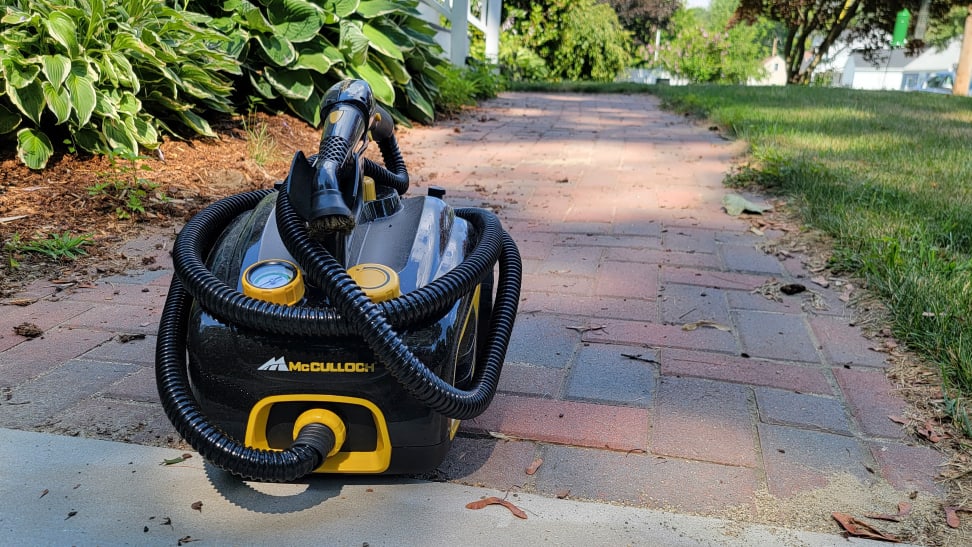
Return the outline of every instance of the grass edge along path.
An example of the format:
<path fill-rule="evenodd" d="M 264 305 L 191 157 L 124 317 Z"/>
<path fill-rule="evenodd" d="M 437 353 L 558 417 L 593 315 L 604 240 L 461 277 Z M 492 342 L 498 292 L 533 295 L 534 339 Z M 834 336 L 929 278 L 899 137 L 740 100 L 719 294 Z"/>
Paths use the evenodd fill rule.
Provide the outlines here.
<path fill-rule="evenodd" d="M 830 267 L 862 277 L 891 309 L 893 334 L 922 356 L 940 366 L 946 412 L 968 437 L 972 437 L 972 196 L 972 98 L 892 91 L 866 91 L 830 88 L 714 86 L 656 87 L 651 90 L 667 108 L 707 118 L 750 145 L 750 163 L 734 176 L 738 182 L 753 183 L 794 198 L 804 223 L 833 236 L 835 247 Z"/>

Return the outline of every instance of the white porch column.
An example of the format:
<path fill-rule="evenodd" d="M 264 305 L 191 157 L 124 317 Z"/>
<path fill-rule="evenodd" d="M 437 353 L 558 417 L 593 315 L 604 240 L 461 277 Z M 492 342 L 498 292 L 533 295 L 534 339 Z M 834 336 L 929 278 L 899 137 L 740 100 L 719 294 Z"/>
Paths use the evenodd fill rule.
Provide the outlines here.
<path fill-rule="evenodd" d="M 468 22 L 469 0 L 452 0 L 450 16 L 451 31 L 450 48 L 450 59 L 453 64 L 457 66 L 465 66 L 465 61 L 468 54 L 468 32 L 467 28 Z"/>
<path fill-rule="evenodd" d="M 498 63 L 499 41 L 499 33 L 501 18 L 502 4 L 502 0 L 487 0 L 485 15 L 485 58 L 488 63 Z"/>

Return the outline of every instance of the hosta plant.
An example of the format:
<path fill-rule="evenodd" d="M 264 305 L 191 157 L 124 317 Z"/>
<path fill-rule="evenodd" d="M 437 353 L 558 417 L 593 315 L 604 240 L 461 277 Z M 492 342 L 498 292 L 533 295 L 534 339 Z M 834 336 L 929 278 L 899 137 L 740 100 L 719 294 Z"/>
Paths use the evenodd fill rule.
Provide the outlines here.
<path fill-rule="evenodd" d="M 72 148 L 101 153 L 137 154 L 140 147 L 157 147 L 161 130 L 180 135 L 214 135 L 203 114 L 208 111 L 230 112 L 231 74 L 240 72 L 236 59 L 225 51 L 226 37 L 205 25 L 210 18 L 186 11 L 173 2 L 153 0 L 0 0 L 0 141 L 15 140 L 19 159 L 30 168 L 43 169 L 53 152 L 52 142 L 68 139 Z"/>
<path fill-rule="evenodd" d="M 414 119 L 430 123 L 434 115 L 433 103 L 438 93 L 436 85 L 442 76 L 436 69 L 445 63 L 430 26 L 420 16 L 413 0 L 226 0 L 224 2 L 194 1 L 189 6 L 215 18 L 212 24 L 234 39 L 225 51 L 238 57 L 243 69 L 242 85 L 256 101 L 282 102 L 296 114 L 310 123 L 318 126 L 320 100 L 328 87 L 345 78 L 360 78 L 369 82 L 380 102 Z"/>

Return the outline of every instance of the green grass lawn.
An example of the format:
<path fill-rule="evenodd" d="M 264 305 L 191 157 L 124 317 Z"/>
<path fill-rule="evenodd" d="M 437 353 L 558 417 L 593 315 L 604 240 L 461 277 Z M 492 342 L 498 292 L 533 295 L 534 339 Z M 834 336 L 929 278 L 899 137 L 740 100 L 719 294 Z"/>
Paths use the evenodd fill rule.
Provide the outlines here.
<path fill-rule="evenodd" d="M 836 246 L 832 267 L 864 277 L 870 290 L 878 292 L 892 310 L 894 336 L 941 366 L 949 412 L 972 437 L 972 280 L 972 98 L 889 91 L 876 92 L 826 88 L 713 86 L 659 87 L 651 89 L 669 108 L 706 117 L 751 144 L 752 168 L 739 175 L 794 198 L 805 222 L 834 236 Z"/>

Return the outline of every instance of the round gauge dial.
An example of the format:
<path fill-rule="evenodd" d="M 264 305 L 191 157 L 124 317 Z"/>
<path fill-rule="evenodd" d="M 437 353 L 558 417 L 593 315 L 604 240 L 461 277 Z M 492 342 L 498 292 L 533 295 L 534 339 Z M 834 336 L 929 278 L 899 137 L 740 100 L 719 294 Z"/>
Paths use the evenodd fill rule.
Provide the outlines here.
<path fill-rule="evenodd" d="M 243 291 L 249 297 L 283 305 L 294 305 L 304 297 L 304 285 L 300 271 L 296 265 L 286 260 L 263 260 L 253 264 L 245 270 L 242 281 Z"/>
<path fill-rule="evenodd" d="M 274 261 L 264 261 L 256 264 L 247 271 L 247 280 L 252 286 L 263 289 L 275 289 L 283 287 L 292 282 L 297 276 L 297 270 L 290 262 Z"/>

